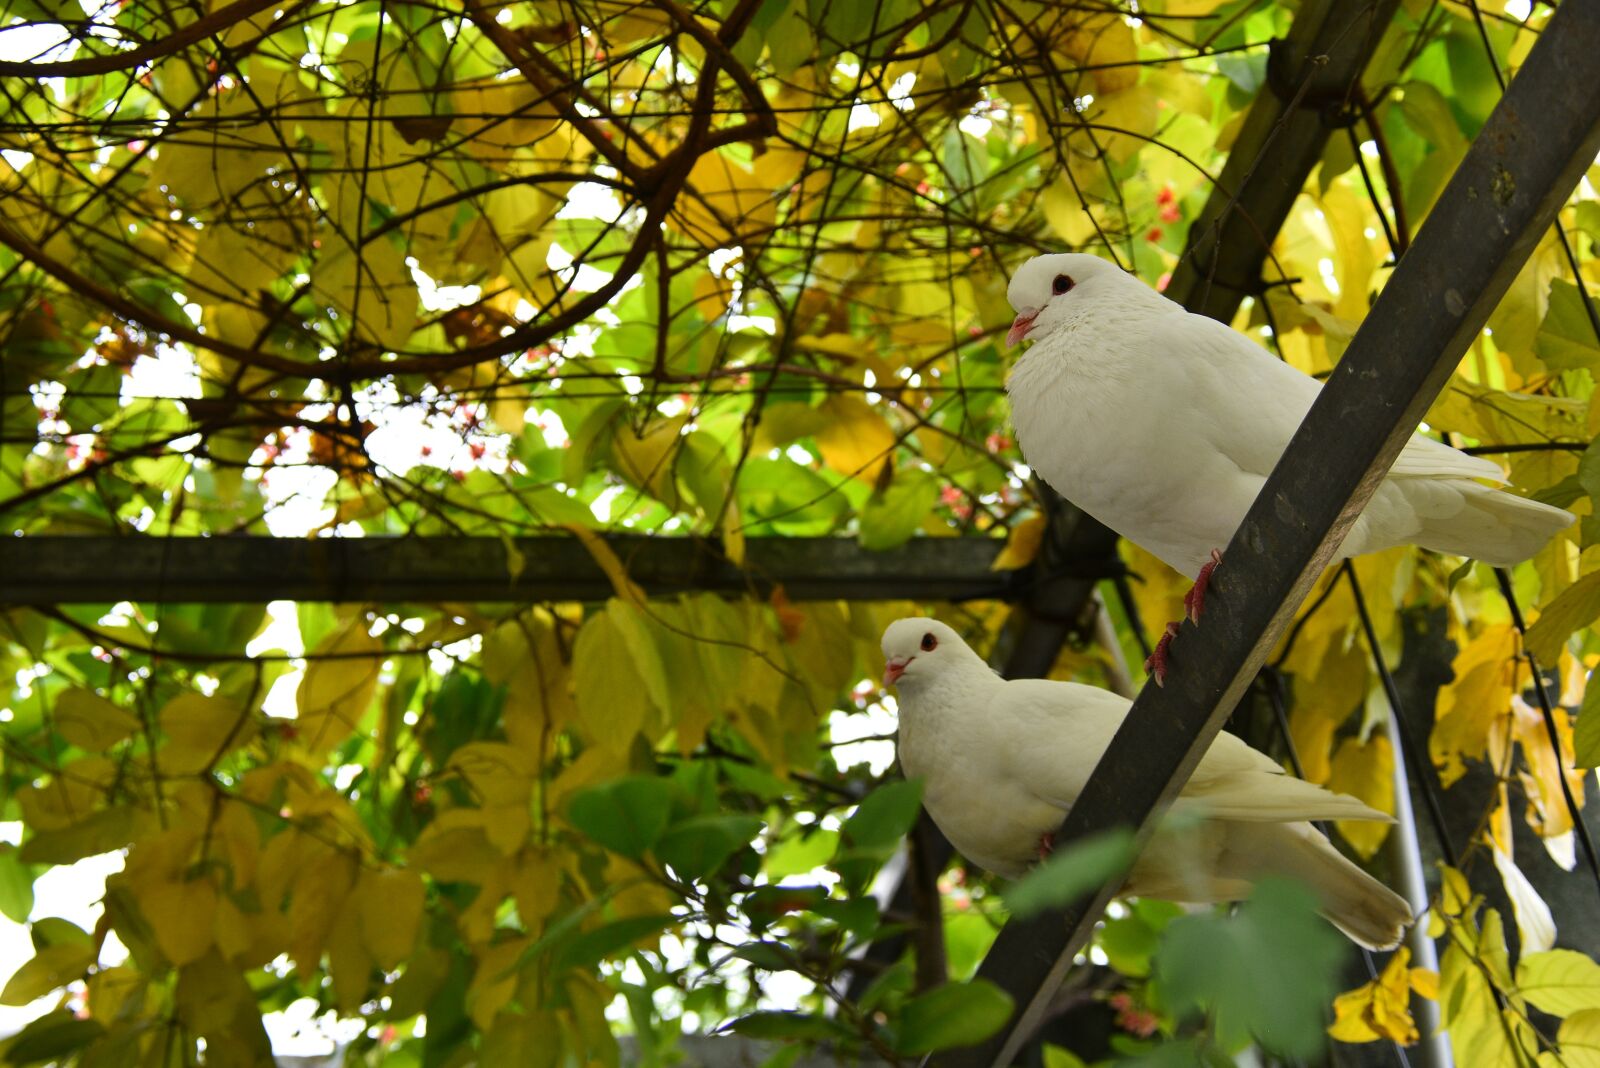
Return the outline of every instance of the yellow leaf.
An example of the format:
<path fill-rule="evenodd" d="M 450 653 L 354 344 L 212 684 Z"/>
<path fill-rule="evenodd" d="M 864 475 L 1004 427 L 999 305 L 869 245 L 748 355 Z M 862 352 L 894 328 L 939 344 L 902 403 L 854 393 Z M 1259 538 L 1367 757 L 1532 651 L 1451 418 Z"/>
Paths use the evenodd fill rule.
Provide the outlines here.
<path fill-rule="evenodd" d="M 1039 551 L 1048 522 L 1044 515 L 1037 515 L 1012 526 L 1006 545 L 991 565 L 991 570 L 1011 570 L 1025 567 L 1033 562 Z"/>
<path fill-rule="evenodd" d="M 216 953 L 181 968 L 172 998 L 179 1019 L 187 1029 L 206 1040 L 206 1063 L 255 1068 L 273 1063 L 271 1044 L 265 1032 L 255 993 L 239 970 L 230 966 Z"/>
<path fill-rule="evenodd" d="M 525 850 L 518 860 L 511 884 L 523 929 L 531 932 L 538 931 L 545 921 L 556 909 L 559 903 L 562 869 L 553 851 L 540 847 L 532 847 Z"/>
<path fill-rule="evenodd" d="M 1070 35 L 1058 46 L 1060 51 L 1084 67 L 1093 68 L 1090 72 L 1097 93 L 1104 94 L 1132 87 L 1138 81 L 1137 52 L 1132 29 L 1119 13 L 1090 15 L 1074 27 Z"/>
<path fill-rule="evenodd" d="M 1369 305 L 1369 294 L 1378 259 L 1373 249 L 1373 241 L 1366 236 L 1365 231 L 1368 220 L 1369 202 L 1358 198 L 1349 184 L 1338 180 L 1323 194 L 1321 206 L 1333 240 L 1334 261 L 1337 266 L 1337 278 L 1340 290 L 1334 313 L 1345 320 L 1359 322 L 1365 315 Z"/>
<path fill-rule="evenodd" d="M 297 743 L 313 755 L 324 755 L 355 732 L 375 692 L 382 664 L 383 644 L 367 633 L 365 620 L 358 614 L 327 635 L 308 656 L 309 663 L 297 695 Z"/>
<path fill-rule="evenodd" d="M 675 481 L 675 465 L 676 455 L 683 442 L 682 431 L 689 418 L 686 414 L 653 420 L 638 432 L 625 422 L 619 425 L 612 441 L 612 448 L 619 472 L 635 485 L 645 490 L 673 510 L 680 508 L 682 503 Z"/>
<path fill-rule="evenodd" d="M 697 279 L 693 288 L 692 301 L 703 319 L 710 324 L 718 319 L 728 310 L 733 298 L 733 284 L 731 279 L 718 276 L 708 269 Z"/>
<path fill-rule="evenodd" d="M 1355 737 L 1345 738 L 1332 760 L 1330 777 L 1325 785 L 1334 792 L 1354 796 L 1381 812 L 1392 815 L 1395 807 L 1393 752 L 1387 737 L 1374 733 L 1365 744 Z M 1391 825 L 1374 821 L 1341 820 L 1335 823 L 1339 833 L 1363 859 L 1371 859 L 1388 835 Z"/>
<path fill-rule="evenodd" d="M 146 1003 L 147 979 L 137 968 L 127 965 L 100 968 L 87 982 L 87 996 L 89 1016 L 104 1021 L 136 1015 Z"/>
<path fill-rule="evenodd" d="M 392 971 L 410 955 L 415 946 L 425 903 L 425 889 L 420 875 L 406 868 L 363 872 L 354 898 L 364 947 L 376 963 L 386 971 Z"/>
<path fill-rule="evenodd" d="M 1393 955 L 1378 978 L 1340 996 L 1334 1002 L 1336 1021 L 1328 1030 L 1331 1036 L 1346 1042 L 1363 1042 L 1386 1038 L 1405 1045 L 1413 1043 L 1420 1037 L 1409 1008 L 1413 974 L 1423 969 L 1408 969 L 1410 949 L 1402 945 Z"/>
<path fill-rule="evenodd" d="M 41 786 L 27 785 L 17 790 L 16 797 L 22 812 L 23 824 L 35 833 L 62 829 L 82 822 L 92 815 L 106 799 L 105 788 L 116 776 L 115 766 L 102 757 L 86 757 L 65 765 L 60 772 Z"/>
<path fill-rule="evenodd" d="M 255 734 L 255 727 L 245 711 L 232 702 L 220 697 L 208 697 L 198 693 L 189 692 L 177 695 L 161 709 L 158 721 L 168 740 L 160 755 L 161 768 L 170 775 L 194 774 L 206 768 L 225 746 L 232 748 L 245 743 Z"/>
<path fill-rule="evenodd" d="M 644 681 L 635 663 L 627 639 L 609 609 L 588 619 L 578 634 L 573 654 L 573 679 L 578 709 L 585 732 L 599 746 L 618 754 L 626 754 L 632 746 L 634 736 L 645 728 L 653 707 Z"/>
<path fill-rule="evenodd" d="M 1543 952 L 1524 955 L 1517 967 L 1517 992 L 1542 1011 L 1555 1016 L 1564 1017 L 1580 1011 L 1600 1009 L 1600 965 L 1583 953 L 1566 949 L 1551 949 Z"/>
<path fill-rule="evenodd" d="M 56 728 L 62 737 L 70 743 L 86 750 L 102 752 L 133 734 L 141 726 L 138 718 L 109 701 L 85 689 L 72 688 L 64 691 L 57 697 L 54 712 Z"/>
<path fill-rule="evenodd" d="M 365 1000 L 370 986 L 374 961 L 364 943 L 361 907 L 368 903 L 359 900 L 359 891 L 349 895 L 328 934 L 327 945 L 328 968 L 337 1007 L 346 1014 L 355 1015 Z"/>
<path fill-rule="evenodd" d="M 137 895 L 140 909 L 153 931 L 157 945 L 172 964 L 180 967 L 204 957 L 214 943 L 217 893 L 207 878 L 185 879 L 179 878 L 145 884 Z"/>
<path fill-rule="evenodd" d="M 477 961 L 472 981 L 467 989 L 465 1000 L 468 1013 L 480 1029 L 487 1030 L 492 1026 L 496 1015 L 511 999 L 516 990 L 518 975 L 515 967 L 528 943 L 527 938 L 515 938 L 485 948 Z"/>
<path fill-rule="evenodd" d="M 482 826 L 490 843 L 503 854 L 510 855 L 521 847 L 530 829 L 530 803 L 538 766 L 530 764 L 522 751 L 506 743 L 476 742 L 460 747 L 450 758 L 449 767 L 462 776 L 483 814 Z"/>
<path fill-rule="evenodd" d="M 312 269 L 312 287 L 314 295 L 338 311 L 341 323 L 363 340 L 386 349 L 403 348 L 416 325 L 419 297 L 404 252 L 389 241 L 379 240 L 364 244 L 358 252 L 341 243 L 334 249 L 323 252 Z"/>
<path fill-rule="evenodd" d="M 532 757 L 536 765 L 543 762 L 556 733 L 573 720 L 576 710 L 571 691 L 571 672 L 564 658 L 562 644 L 557 638 L 555 617 L 543 608 L 533 608 L 500 625 L 485 638 L 482 665 L 486 679 L 507 689 L 503 721 L 509 743 Z"/>
<path fill-rule="evenodd" d="M 219 895 L 215 917 L 214 934 L 217 948 L 230 963 L 246 966 L 257 941 L 250 916 L 245 913 L 226 895 Z"/>
<path fill-rule="evenodd" d="M 1561 1024 L 1558 1032 L 1559 1056 L 1558 1063 L 1568 1068 L 1600 1068 L 1600 1010 L 1588 1009 L 1576 1012 L 1566 1018 Z"/>
<path fill-rule="evenodd" d="M 677 696 L 670 682 L 666 664 L 671 646 L 677 643 L 679 635 L 673 634 L 663 623 L 661 617 L 670 613 L 670 606 L 652 606 L 613 598 L 606 606 L 606 613 L 629 653 L 628 662 L 656 708 L 670 713 L 677 707 Z"/>
<path fill-rule="evenodd" d="M 77 943 L 63 943 L 44 947 L 19 967 L 0 991 L 0 1005 L 23 1006 L 50 992 L 82 977 L 97 955 L 93 946 Z"/>
<path fill-rule="evenodd" d="M 556 1013 L 545 1008 L 520 1013 L 504 1012 L 497 1015 L 491 1028 L 484 1034 L 477 1056 L 477 1063 L 488 1065 L 516 1065 L 520 1068 L 558 1068 L 565 1053 L 563 1038 Z"/>
<path fill-rule="evenodd" d="M 502 854 L 491 845 L 482 825 L 483 815 L 480 810 L 458 809 L 444 812 L 424 829 L 410 850 L 410 863 L 443 882 L 466 882 L 482 885 L 503 861 Z"/>
<path fill-rule="evenodd" d="M 1518 1065 L 1522 1063 L 1512 1048 L 1501 1019 L 1492 988 L 1478 965 L 1461 946 L 1452 942 L 1441 957 L 1439 1005 L 1442 1025 L 1448 1035 L 1456 1063 L 1462 1065 Z"/>
<path fill-rule="evenodd" d="M 1439 863 L 1441 892 L 1440 901 L 1440 909 L 1445 915 L 1454 917 L 1463 915 L 1471 909 L 1475 898 L 1465 877 L 1458 869 Z"/>
<path fill-rule="evenodd" d="M 1497 624 L 1487 628 L 1463 648 L 1453 661 L 1455 681 L 1441 693 L 1435 725 L 1429 740 L 1429 751 L 1445 787 L 1453 784 L 1465 771 L 1464 758 L 1481 759 L 1489 746 L 1491 729 L 1496 721 L 1509 715 L 1514 674 L 1515 632 L 1509 624 Z"/>
<path fill-rule="evenodd" d="M 300 975 L 304 977 L 316 974 L 326 942 L 355 882 L 357 864 L 355 858 L 345 851 L 318 842 L 306 848 L 306 865 L 299 873 L 292 888 L 288 916 L 291 932 L 289 952 Z"/>
<path fill-rule="evenodd" d="M 883 466 L 891 461 L 891 455 L 897 441 L 896 435 L 882 416 L 863 400 L 844 394 L 831 394 L 820 407 L 832 420 L 814 433 L 814 439 L 825 463 L 837 472 L 875 484 Z"/>
<path fill-rule="evenodd" d="M 617 598 L 642 604 L 645 599 L 644 591 L 628 576 L 625 566 L 607 543 L 593 531 L 579 525 L 569 525 L 565 528 L 580 540 L 610 581 Z"/>
<path fill-rule="evenodd" d="M 1321 709 L 1304 705 L 1297 701 L 1290 715 L 1289 729 L 1292 742 L 1300 761 L 1300 769 L 1305 780 L 1321 785 L 1325 784 L 1332 773 L 1333 736 L 1339 724 Z"/>
<path fill-rule="evenodd" d="M 719 524 L 723 553 L 734 566 L 741 568 L 745 566 L 746 552 L 746 538 L 743 521 L 735 490 L 730 486 L 728 499 L 724 505 Z"/>
<path fill-rule="evenodd" d="M 692 238 L 709 250 L 742 244 L 741 236 L 769 231 L 776 219 L 777 201 L 771 178 L 753 172 L 734 160 L 731 154 L 720 149 L 701 155 L 690 170 L 687 190 L 674 201 L 674 210 L 667 220 L 669 226 Z"/>
<path fill-rule="evenodd" d="M 1097 95 L 1090 109 L 1089 120 L 1096 128 L 1096 136 L 1105 154 L 1118 163 L 1125 163 L 1147 145 L 1149 136 L 1155 132 L 1160 120 L 1157 97 L 1148 86 L 1136 85 L 1101 95 Z M 1081 138 L 1077 143 L 1081 145 L 1087 143 Z"/>
<path fill-rule="evenodd" d="M 1366 1012 L 1371 1002 L 1376 983 L 1372 981 L 1358 988 L 1338 995 L 1333 1004 L 1335 1022 L 1327 1028 L 1327 1033 L 1337 1040 L 1348 1043 L 1360 1043 L 1374 1041 L 1381 1037 L 1366 1019 Z"/>

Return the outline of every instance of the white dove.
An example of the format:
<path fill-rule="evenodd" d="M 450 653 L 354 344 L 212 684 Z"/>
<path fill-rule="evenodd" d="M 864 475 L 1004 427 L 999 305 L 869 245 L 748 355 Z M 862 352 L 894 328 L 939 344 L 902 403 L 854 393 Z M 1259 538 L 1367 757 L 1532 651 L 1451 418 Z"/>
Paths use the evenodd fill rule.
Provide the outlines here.
<path fill-rule="evenodd" d="M 930 618 L 904 618 L 891 623 L 884 633 L 885 683 L 897 685 L 899 694 L 898 756 L 905 776 L 923 780 L 923 806 L 954 847 L 972 861 L 1005 877 L 1018 876 L 1049 849 L 1055 832 L 1127 713 L 1129 700 L 1092 687 L 1056 680 L 1003 680 L 948 626 Z M 1372 949 L 1393 947 L 1412 918 L 1407 902 L 1341 855 L 1308 821 L 1320 819 L 1389 820 L 1360 801 L 1289 776 L 1274 761 L 1227 732 L 1216 737 L 1171 810 L 1189 817 L 1180 830 L 1161 829 L 1136 861 L 1123 892 L 1199 904 L 1245 898 L 1255 879 L 1272 874 L 1296 878 L 1317 893 L 1323 915 L 1353 940 Z"/>
<path fill-rule="evenodd" d="M 1317 396 L 1320 384 L 1223 323 L 1188 311 L 1109 262 L 1088 254 L 1055 254 L 1032 258 L 1013 274 L 1007 296 L 1017 316 L 1007 335 L 1008 347 L 1029 339 L 1034 343 L 1014 366 L 1007 383 L 1017 437 L 1026 460 L 1051 487 L 1091 516 L 1196 581 L 1186 604 L 1197 621 L 1211 571 Z M 1506 482 L 1500 466 L 1419 435 L 1411 438 L 1345 538 L 1338 559 L 1407 544 L 1505 566 L 1529 557 L 1575 518 L 1563 510 L 1482 485 L 1475 479 Z M 1149 665 L 1161 682 L 1172 624 Z"/>

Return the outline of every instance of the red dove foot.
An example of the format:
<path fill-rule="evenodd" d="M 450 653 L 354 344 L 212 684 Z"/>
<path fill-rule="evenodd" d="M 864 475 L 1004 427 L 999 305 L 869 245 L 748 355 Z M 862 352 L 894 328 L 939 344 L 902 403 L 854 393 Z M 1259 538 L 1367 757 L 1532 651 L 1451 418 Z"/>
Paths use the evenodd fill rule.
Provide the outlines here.
<path fill-rule="evenodd" d="M 1167 669 L 1168 651 L 1170 644 L 1179 631 L 1179 622 L 1170 622 L 1152 652 L 1145 662 L 1145 669 L 1154 679 L 1158 685 L 1163 685 Z"/>
<path fill-rule="evenodd" d="M 1197 625 L 1203 611 L 1206 592 L 1213 572 L 1222 560 L 1222 552 L 1215 548 L 1211 550 L 1209 561 L 1201 567 L 1191 588 L 1185 596 L 1184 604 L 1188 618 Z"/>

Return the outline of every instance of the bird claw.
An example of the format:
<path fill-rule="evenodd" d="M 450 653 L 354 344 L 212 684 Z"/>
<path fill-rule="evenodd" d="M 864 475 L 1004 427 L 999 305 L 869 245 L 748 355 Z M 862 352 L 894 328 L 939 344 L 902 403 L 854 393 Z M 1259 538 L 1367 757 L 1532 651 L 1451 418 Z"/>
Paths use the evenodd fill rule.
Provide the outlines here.
<path fill-rule="evenodd" d="M 1043 833 L 1039 840 L 1037 851 L 1038 859 L 1042 861 L 1048 858 L 1053 853 L 1054 847 L 1055 831 Z"/>
<path fill-rule="evenodd" d="M 1192 586 L 1185 596 L 1184 601 L 1187 617 L 1197 625 L 1204 606 L 1205 597 L 1212 574 L 1217 566 L 1221 563 L 1222 555 L 1219 549 L 1213 549 L 1208 562 L 1201 567 Z"/>
<path fill-rule="evenodd" d="M 1179 632 L 1179 622 L 1170 622 L 1152 652 L 1145 662 L 1145 669 L 1152 677 L 1158 686 L 1163 686 L 1167 670 L 1170 643 Z"/>

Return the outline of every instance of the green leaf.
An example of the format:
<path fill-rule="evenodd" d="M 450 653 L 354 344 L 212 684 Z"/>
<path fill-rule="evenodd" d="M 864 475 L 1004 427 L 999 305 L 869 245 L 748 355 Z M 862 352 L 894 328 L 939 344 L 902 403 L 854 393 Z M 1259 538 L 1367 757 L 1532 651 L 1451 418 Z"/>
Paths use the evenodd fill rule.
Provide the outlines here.
<path fill-rule="evenodd" d="M 1524 956 L 1517 965 L 1517 992 L 1543 1012 L 1562 1017 L 1584 1010 L 1600 1009 L 1600 964 L 1581 952 L 1564 949 L 1554 949 Z"/>
<path fill-rule="evenodd" d="M 1594 499 L 1600 502 L 1600 438 L 1596 438 L 1585 450 L 1580 459 L 1576 477 L 1584 492 Z"/>
<path fill-rule="evenodd" d="M 18 924 L 27 922 L 34 903 L 33 874 L 29 867 L 20 858 L 16 847 L 4 842 L 0 847 L 0 913 Z"/>
<path fill-rule="evenodd" d="M 36 950 L 42 950 L 49 946 L 62 945 L 75 945 L 85 948 L 93 947 L 93 935 L 74 923 L 61 917 L 44 917 L 32 924 L 30 928 L 30 938 Z"/>
<path fill-rule="evenodd" d="M 552 957 L 554 970 L 561 971 L 571 968 L 589 969 L 603 959 L 641 940 L 659 933 L 676 922 L 676 917 L 669 915 L 628 917 L 576 936 L 555 950 Z"/>
<path fill-rule="evenodd" d="M 1600 686 L 1587 685 L 1574 730 L 1574 766 L 1584 768 L 1600 767 Z"/>
<path fill-rule="evenodd" d="M 105 1028 L 95 1019 L 81 1019 L 69 1010 L 62 1009 L 49 1013 L 33 1021 L 6 1044 L 4 1055 L 6 1064 L 25 1065 L 57 1060 L 63 1056 L 88 1045 L 105 1033 Z"/>
<path fill-rule="evenodd" d="M 1025 875 L 1004 892 L 1006 907 L 1018 918 L 1026 918 L 1047 910 L 1064 906 L 1126 869 L 1134 858 L 1133 833 L 1126 828 L 1115 828 L 1056 849 L 1048 859 Z"/>
<path fill-rule="evenodd" d="M 1576 285 L 1563 279 L 1554 279 L 1551 284 L 1547 314 L 1536 336 L 1535 352 L 1548 366 L 1557 370 L 1580 369 L 1600 370 L 1600 342 L 1584 305 L 1584 298 Z"/>
<path fill-rule="evenodd" d="M 1202 1007 L 1212 1011 L 1219 1040 L 1226 1046 L 1252 1035 L 1265 1049 L 1307 1058 L 1324 1046 L 1323 1013 L 1337 985 L 1337 965 L 1345 950 L 1343 939 L 1316 914 L 1317 898 L 1300 884 L 1277 879 L 1265 879 L 1233 916 L 1211 914 L 1186 916 L 1172 922 L 1152 963 L 1166 1003 L 1179 1013 Z"/>
<path fill-rule="evenodd" d="M 732 1022 L 727 1029 L 746 1037 L 758 1039 L 820 1039 L 849 1037 L 853 1034 L 841 1024 L 829 1018 L 792 1011 L 763 1011 L 749 1014 Z"/>
<path fill-rule="evenodd" d="M 665 780 L 644 776 L 635 776 L 597 785 L 575 794 L 570 801 L 567 816 L 572 825 L 606 848 L 626 856 L 638 858 L 658 841 L 666 827 L 671 801 L 671 788 Z"/>
<path fill-rule="evenodd" d="M 1085 1062 L 1075 1054 L 1068 1050 L 1050 1043 L 1045 1043 L 1042 1048 L 1042 1062 L 1043 1068 L 1087 1068 Z"/>
<path fill-rule="evenodd" d="M 1526 648 L 1545 664 L 1554 664 L 1561 648 L 1572 633 L 1600 617 L 1600 572 L 1594 572 L 1581 578 L 1558 595 L 1542 609 L 1538 619 L 1529 627 L 1526 638 Z"/>
<path fill-rule="evenodd" d="M 806 874 L 825 864 L 838 848 L 839 836 L 837 832 L 811 826 L 803 829 L 768 849 L 764 859 L 763 869 L 771 881 L 777 881 L 789 876 Z"/>
<path fill-rule="evenodd" d="M 1010 1018 L 1013 1008 L 1013 999 L 989 980 L 978 979 L 964 984 L 948 984 L 912 999 L 902 1010 L 895 1046 L 897 1051 L 908 1054 L 919 1054 L 975 1044 L 996 1033 Z"/>
<path fill-rule="evenodd" d="M 771 971 L 786 971 L 794 967 L 792 956 L 782 944 L 758 941 L 744 944 L 733 951 L 733 956 L 745 960 L 759 968 Z"/>
<path fill-rule="evenodd" d="M 86 969 L 95 962 L 96 952 L 92 946 L 69 943 L 44 947 L 19 967 L 0 991 L 0 1004 L 11 1006 L 23 1006 L 83 976 Z"/>
<path fill-rule="evenodd" d="M 715 872 L 731 856 L 750 842 L 763 826 L 763 821 L 756 817 L 740 815 L 702 815 L 688 818 L 672 826 L 659 840 L 654 851 L 657 858 L 670 865 L 680 876 L 691 879 L 702 878 Z"/>
<path fill-rule="evenodd" d="M 915 821 L 920 807 L 922 784 L 920 780 L 898 780 L 884 784 L 863 800 L 841 829 L 841 849 L 846 852 L 858 850 L 880 851 L 893 848 L 906 835 Z"/>
<path fill-rule="evenodd" d="M 860 514 L 860 543 L 864 549 L 879 551 L 897 547 L 911 538 L 938 501 L 939 481 L 928 472 L 912 469 L 898 471 L 887 490 L 870 498 Z"/>

